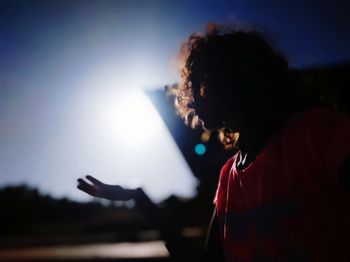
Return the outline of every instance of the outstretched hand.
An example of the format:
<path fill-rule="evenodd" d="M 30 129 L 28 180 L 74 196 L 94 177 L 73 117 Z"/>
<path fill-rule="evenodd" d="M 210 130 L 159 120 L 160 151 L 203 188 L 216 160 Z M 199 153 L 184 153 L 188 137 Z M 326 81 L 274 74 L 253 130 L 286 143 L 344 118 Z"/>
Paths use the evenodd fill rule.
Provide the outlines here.
<path fill-rule="evenodd" d="M 77 188 L 86 193 L 90 195 L 95 197 L 102 198 L 110 200 L 122 201 L 126 201 L 132 198 L 130 190 L 125 189 L 120 186 L 116 185 L 111 185 L 105 184 L 97 179 L 91 176 L 87 175 L 86 178 L 90 183 L 86 182 L 84 179 L 80 178 L 77 180 L 78 184 Z"/>
<path fill-rule="evenodd" d="M 88 175 L 85 180 L 80 177 L 77 181 L 78 183 L 77 188 L 86 193 L 90 195 L 95 197 L 102 198 L 114 201 L 126 201 L 132 199 L 134 200 L 138 209 L 148 216 L 151 217 L 160 224 L 163 218 L 157 205 L 155 205 L 147 195 L 141 188 L 133 189 L 125 189 L 118 185 L 109 185 L 104 183 L 93 177 Z"/>
<path fill-rule="evenodd" d="M 158 228 L 161 233 L 165 241 L 171 241 L 174 237 L 178 235 L 178 230 L 174 228 L 172 224 L 168 222 L 162 213 L 161 209 L 155 204 L 152 201 L 142 189 L 143 188 L 131 189 L 125 189 L 118 185 L 109 185 L 104 183 L 93 177 L 88 175 L 85 179 L 80 178 L 76 181 L 78 182 L 77 188 L 82 191 L 90 195 L 95 197 L 102 198 L 114 201 L 126 201 L 132 199 L 134 200 L 138 209 L 154 223 L 155 228 Z"/>

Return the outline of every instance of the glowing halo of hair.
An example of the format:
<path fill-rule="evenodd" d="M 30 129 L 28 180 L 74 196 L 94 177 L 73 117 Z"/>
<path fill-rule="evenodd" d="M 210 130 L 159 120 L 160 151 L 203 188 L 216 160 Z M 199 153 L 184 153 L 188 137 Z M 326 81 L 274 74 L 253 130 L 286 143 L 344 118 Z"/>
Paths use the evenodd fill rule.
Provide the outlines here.
<path fill-rule="evenodd" d="M 259 81 L 265 81 L 263 90 L 258 90 L 259 94 L 273 94 L 270 99 L 272 103 L 276 104 L 280 100 L 273 100 L 276 96 L 283 95 L 283 91 L 280 87 L 280 83 L 285 83 L 288 73 L 288 64 L 284 57 L 275 52 L 267 42 L 261 33 L 253 29 L 243 30 L 238 29 L 233 26 L 225 26 L 209 23 L 205 34 L 199 33 L 192 34 L 187 41 L 182 44 L 180 51 L 181 77 L 180 83 L 167 87 L 168 93 L 174 97 L 174 102 L 177 113 L 184 119 L 186 124 L 194 128 L 199 127 L 204 127 L 204 123 L 196 113 L 195 105 L 198 98 L 205 98 L 207 91 L 207 73 L 216 73 L 222 70 L 226 77 L 228 72 L 234 72 L 234 76 L 223 79 L 230 84 L 230 81 L 238 79 L 243 83 L 247 83 L 251 86 L 258 86 Z M 230 148 L 234 147 L 240 135 L 223 124 L 222 128 L 218 128 L 219 138 L 226 148 Z M 229 88 L 217 86 L 218 90 L 217 93 L 222 93 L 223 104 L 227 104 L 228 97 L 236 96 L 234 88 L 228 91 Z M 215 68 L 212 62 L 217 53 L 224 59 L 220 68 Z M 227 49 L 231 56 L 225 57 Z M 245 54 L 240 54 L 241 49 L 244 49 Z M 221 47 L 227 48 L 223 51 Z M 224 92 L 228 92 L 227 96 Z"/>

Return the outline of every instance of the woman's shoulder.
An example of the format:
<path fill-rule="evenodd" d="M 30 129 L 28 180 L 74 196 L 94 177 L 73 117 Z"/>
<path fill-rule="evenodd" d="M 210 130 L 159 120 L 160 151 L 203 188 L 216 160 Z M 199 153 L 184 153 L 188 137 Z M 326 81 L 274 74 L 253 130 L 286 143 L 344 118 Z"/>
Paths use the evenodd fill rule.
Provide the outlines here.
<path fill-rule="evenodd" d="M 348 115 L 334 110 L 330 108 L 322 107 L 314 107 L 306 110 L 302 112 L 299 112 L 293 115 L 286 124 L 285 129 L 295 131 L 299 130 L 303 132 L 311 131 L 314 132 L 319 130 L 317 129 L 331 129 L 335 128 L 340 125 L 349 124 L 350 119 Z"/>

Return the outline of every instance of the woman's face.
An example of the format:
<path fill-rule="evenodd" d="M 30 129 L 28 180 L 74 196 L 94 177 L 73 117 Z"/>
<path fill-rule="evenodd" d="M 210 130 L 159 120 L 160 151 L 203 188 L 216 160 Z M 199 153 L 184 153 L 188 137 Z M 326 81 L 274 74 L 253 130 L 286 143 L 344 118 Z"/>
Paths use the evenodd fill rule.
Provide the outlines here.
<path fill-rule="evenodd" d="M 248 110 L 244 107 L 242 103 L 236 103 L 234 98 L 227 96 L 227 94 L 215 93 L 210 90 L 206 90 L 205 96 L 195 96 L 194 107 L 196 113 L 200 119 L 204 121 L 204 127 L 210 130 L 215 130 L 224 127 L 230 128 L 232 131 L 239 132 L 245 129 L 246 123 L 248 119 Z"/>
<path fill-rule="evenodd" d="M 224 126 L 224 121 L 222 116 L 217 107 L 217 103 L 210 98 L 211 97 L 205 96 L 207 97 L 199 97 L 195 98 L 194 107 L 196 113 L 199 117 L 204 123 L 204 126 L 206 129 L 213 130 L 221 128 Z"/>

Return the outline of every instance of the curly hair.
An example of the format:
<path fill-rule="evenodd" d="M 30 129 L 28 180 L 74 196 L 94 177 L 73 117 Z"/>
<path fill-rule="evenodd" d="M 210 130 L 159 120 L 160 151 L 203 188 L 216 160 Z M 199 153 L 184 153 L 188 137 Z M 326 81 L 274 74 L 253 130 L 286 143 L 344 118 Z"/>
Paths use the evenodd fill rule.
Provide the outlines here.
<path fill-rule="evenodd" d="M 206 34 L 195 33 L 191 35 L 181 48 L 180 54 L 183 59 L 180 83 L 167 88 L 169 94 L 174 96 L 174 101 L 177 112 L 191 128 L 205 127 L 205 123 L 196 112 L 196 102 L 207 95 L 209 89 L 215 89 L 215 97 L 218 101 L 217 107 L 226 106 L 225 110 L 227 111 L 233 108 L 226 108 L 233 103 L 245 103 L 251 101 L 259 106 L 263 103 L 258 100 L 269 100 L 270 104 L 276 102 L 272 99 L 283 92 L 278 88 L 283 80 L 284 83 L 288 70 L 288 65 L 285 59 L 274 51 L 259 32 L 254 30 L 248 31 L 239 30 L 215 24 L 208 24 Z M 226 148 L 233 148 L 238 139 L 239 135 L 223 123 L 219 130 L 219 138 Z M 255 96 L 250 95 L 254 92 Z"/>

